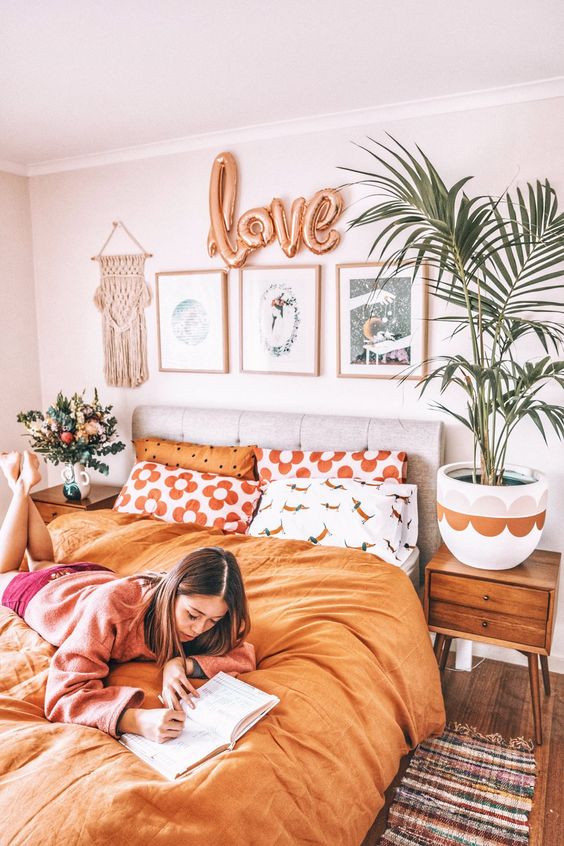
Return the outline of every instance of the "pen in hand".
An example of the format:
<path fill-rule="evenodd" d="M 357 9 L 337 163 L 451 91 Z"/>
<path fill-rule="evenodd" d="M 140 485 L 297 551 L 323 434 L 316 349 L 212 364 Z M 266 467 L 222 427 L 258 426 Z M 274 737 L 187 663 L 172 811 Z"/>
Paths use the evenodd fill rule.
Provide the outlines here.
<path fill-rule="evenodd" d="M 165 707 L 170 708 L 174 710 L 180 710 L 176 708 L 169 702 L 171 701 L 165 701 L 161 695 L 159 694 L 157 697 L 161 704 Z M 194 703 L 189 699 L 187 702 L 187 706 L 192 709 L 195 708 L 195 703 Z"/>

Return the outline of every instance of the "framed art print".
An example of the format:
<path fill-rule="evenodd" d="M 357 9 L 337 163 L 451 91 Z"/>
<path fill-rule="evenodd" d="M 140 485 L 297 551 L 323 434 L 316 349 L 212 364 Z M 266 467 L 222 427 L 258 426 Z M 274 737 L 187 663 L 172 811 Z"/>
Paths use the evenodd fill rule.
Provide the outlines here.
<path fill-rule="evenodd" d="M 222 270 L 160 272 L 156 274 L 157 309 L 159 352 L 159 370 L 164 371 L 175 371 L 228 373 L 227 273 Z"/>
<path fill-rule="evenodd" d="M 418 379 L 425 375 L 426 344 L 427 292 L 426 286 L 427 270 L 422 264 L 415 279 L 409 267 L 395 274 L 393 268 L 378 280 L 379 263 L 337 265 L 337 323 L 338 345 L 338 376 L 388 378 L 398 375 L 410 379 Z"/>
<path fill-rule="evenodd" d="M 240 269 L 240 368 L 242 372 L 305 375 L 319 376 L 319 320 L 320 298 L 320 266 L 290 266 L 273 267 L 248 267 Z"/>

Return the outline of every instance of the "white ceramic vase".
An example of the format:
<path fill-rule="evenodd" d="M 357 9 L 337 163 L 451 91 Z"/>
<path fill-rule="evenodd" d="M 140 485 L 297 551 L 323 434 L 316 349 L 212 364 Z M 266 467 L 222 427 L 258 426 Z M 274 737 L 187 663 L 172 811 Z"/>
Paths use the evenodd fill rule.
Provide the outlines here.
<path fill-rule="evenodd" d="M 89 475 L 82 464 L 78 463 L 66 464 L 63 469 L 61 474 L 63 481 L 63 493 L 66 499 L 70 501 L 79 501 L 88 497 L 91 485 Z"/>
<path fill-rule="evenodd" d="M 437 482 L 437 513 L 440 532 L 444 542 L 453 555 L 464 564 L 481 569 L 500 570 L 510 569 L 524 561 L 537 547 L 544 526 L 548 491 L 545 475 L 527 467 L 507 466 L 505 476 L 511 483 L 493 487 L 462 480 L 472 474 L 472 462 L 459 462 L 439 467 Z"/>

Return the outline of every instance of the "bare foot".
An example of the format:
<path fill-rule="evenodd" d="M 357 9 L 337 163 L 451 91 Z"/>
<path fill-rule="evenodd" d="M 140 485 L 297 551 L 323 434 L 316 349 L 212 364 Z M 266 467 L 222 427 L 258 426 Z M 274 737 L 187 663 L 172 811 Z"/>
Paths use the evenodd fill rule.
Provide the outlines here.
<path fill-rule="evenodd" d="M 41 480 L 41 474 L 39 468 L 39 461 L 37 455 L 30 451 L 27 450 L 23 453 L 21 465 L 21 472 L 20 476 L 28 492 Z"/>
<path fill-rule="evenodd" d="M 0 468 L 4 474 L 11 488 L 14 488 L 16 482 L 20 474 L 21 456 L 19 452 L 15 451 L 9 452 L 0 452 Z"/>

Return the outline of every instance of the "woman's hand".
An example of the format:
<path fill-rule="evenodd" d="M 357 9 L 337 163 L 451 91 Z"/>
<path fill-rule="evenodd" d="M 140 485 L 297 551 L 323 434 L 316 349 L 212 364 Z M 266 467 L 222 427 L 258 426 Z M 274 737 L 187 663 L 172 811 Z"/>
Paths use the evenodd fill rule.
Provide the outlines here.
<path fill-rule="evenodd" d="M 177 657 L 172 659 L 165 664 L 163 670 L 163 679 L 162 698 L 165 704 L 169 705 L 175 709 L 181 709 L 181 701 L 184 701 L 188 707 L 192 708 L 196 707 L 191 697 L 199 697 L 199 693 L 189 680 L 187 673 L 194 669 L 190 658 Z"/>
<path fill-rule="evenodd" d="M 174 738 L 180 734 L 184 726 L 186 715 L 184 711 L 166 708 L 162 709 L 143 709 L 129 708 L 124 711 L 118 723 L 118 729 L 120 733 L 128 732 L 141 735 L 147 739 L 161 743 Z"/>

